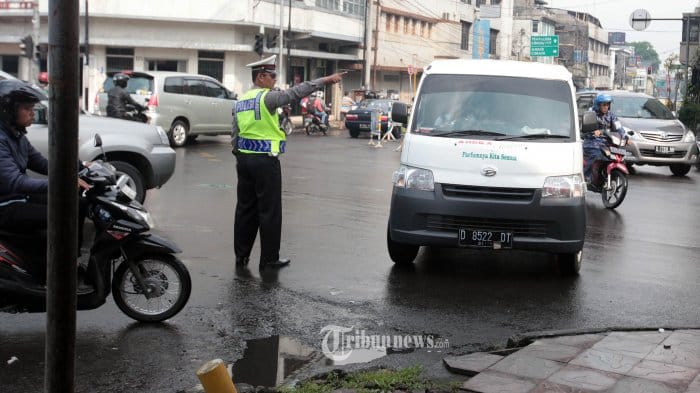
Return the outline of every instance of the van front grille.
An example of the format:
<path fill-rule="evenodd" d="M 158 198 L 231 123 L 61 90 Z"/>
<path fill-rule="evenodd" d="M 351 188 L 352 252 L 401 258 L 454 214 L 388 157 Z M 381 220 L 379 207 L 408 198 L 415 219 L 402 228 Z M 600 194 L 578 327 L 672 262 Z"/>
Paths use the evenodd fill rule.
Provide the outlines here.
<path fill-rule="evenodd" d="M 668 134 L 664 135 L 656 133 L 644 132 L 640 132 L 643 137 L 648 140 L 658 142 L 678 142 L 682 140 L 683 135 L 679 134 Z"/>
<path fill-rule="evenodd" d="M 535 190 L 533 189 L 517 188 L 505 188 L 483 187 L 446 184 L 442 184 L 443 193 L 445 196 L 475 199 L 504 200 L 530 201 L 534 198 Z"/>
<path fill-rule="evenodd" d="M 426 215 L 426 227 L 428 230 L 443 231 L 452 231 L 456 232 L 460 227 L 482 230 L 486 230 L 507 232 L 511 232 L 516 236 L 539 237 L 546 237 L 547 231 L 548 223 L 543 221 L 515 220 L 452 216 L 438 215 Z"/>

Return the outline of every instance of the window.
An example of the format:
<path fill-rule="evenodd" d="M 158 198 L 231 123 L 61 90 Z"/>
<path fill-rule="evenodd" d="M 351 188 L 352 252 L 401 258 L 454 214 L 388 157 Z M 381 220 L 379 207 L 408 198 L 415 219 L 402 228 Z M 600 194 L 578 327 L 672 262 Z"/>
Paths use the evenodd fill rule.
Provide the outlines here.
<path fill-rule="evenodd" d="M 183 87 L 184 79 L 181 77 L 169 77 L 164 80 L 164 92 L 179 94 L 183 94 Z"/>
<path fill-rule="evenodd" d="M 533 20 L 532 23 L 532 31 L 533 33 L 537 33 L 539 29 L 539 21 L 535 20 Z"/>
<path fill-rule="evenodd" d="M 115 72 L 125 70 L 132 70 L 134 67 L 134 63 L 133 59 L 134 55 L 134 48 L 126 48 L 106 47 L 106 72 Z"/>
<path fill-rule="evenodd" d="M 0 55 L 0 69 L 16 77 L 18 75 L 19 65 L 19 56 L 7 55 Z"/>
<path fill-rule="evenodd" d="M 204 51 L 199 51 L 198 68 L 198 73 L 200 74 L 207 75 L 221 82 L 223 81 L 224 52 Z"/>
<path fill-rule="evenodd" d="M 364 16 L 365 14 L 365 5 L 363 0 L 343 0 L 343 12 L 353 15 Z"/>
<path fill-rule="evenodd" d="M 316 6 L 332 10 L 336 10 L 336 11 L 340 9 L 339 4 L 339 0 L 316 0 Z"/>
<path fill-rule="evenodd" d="M 227 98 L 226 89 L 219 85 L 215 83 L 210 81 L 204 80 L 203 83 L 206 97 L 221 98 Z"/>
<path fill-rule="evenodd" d="M 408 35 L 409 33 L 409 18 L 405 17 L 403 17 L 403 22 L 404 28 L 403 30 L 404 34 Z"/>
<path fill-rule="evenodd" d="M 388 32 L 391 31 L 391 24 L 393 17 L 393 15 L 387 14 L 385 14 L 386 22 L 385 30 Z"/>
<path fill-rule="evenodd" d="M 185 79 L 184 94 L 206 96 L 204 85 L 202 80 L 196 79 Z"/>
<path fill-rule="evenodd" d="M 186 61 L 182 60 L 148 60 L 147 62 L 149 71 L 165 71 L 186 72 Z"/>
<path fill-rule="evenodd" d="M 489 50 L 489 54 L 492 55 L 496 55 L 497 53 L 497 42 L 499 31 L 494 29 L 490 29 Z"/>
<path fill-rule="evenodd" d="M 460 49 L 463 50 L 469 50 L 469 34 L 471 27 L 472 23 L 462 21 L 461 24 L 461 40 Z"/>

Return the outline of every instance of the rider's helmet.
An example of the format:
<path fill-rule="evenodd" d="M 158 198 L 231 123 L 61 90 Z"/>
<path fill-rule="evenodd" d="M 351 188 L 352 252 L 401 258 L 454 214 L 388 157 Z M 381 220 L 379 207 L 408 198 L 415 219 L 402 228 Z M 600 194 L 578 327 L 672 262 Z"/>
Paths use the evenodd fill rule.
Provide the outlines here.
<path fill-rule="evenodd" d="M 611 95 L 606 93 L 599 93 L 594 100 L 594 102 L 593 109 L 597 111 L 599 110 L 600 106 L 600 104 L 604 103 L 608 103 L 612 104 L 613 99 Z"/>
<path fill-rule="evenodd" d="M 22 81 L 14 79 L 0 80 L 0 120 L 9 124 L 15 124 L 16 110 L 18 105 L 24 103 L 37 103 L 45 98 L 40 92 L 28 84 Z"/>
<path fill-rule="evenodd" d="M 113 78 L 114 84 L 123 88 L 126 88 L 128 80 L 130 79 L 128 75 L 123 73 L 116 73 L 118 74 L 114 74 Z"/>

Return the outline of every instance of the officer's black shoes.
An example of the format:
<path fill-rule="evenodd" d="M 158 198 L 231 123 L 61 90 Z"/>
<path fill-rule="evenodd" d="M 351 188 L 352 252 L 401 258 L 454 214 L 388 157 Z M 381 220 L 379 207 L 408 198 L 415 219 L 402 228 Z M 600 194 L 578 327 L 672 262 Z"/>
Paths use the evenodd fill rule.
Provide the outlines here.
<path fill-rule="evenodd" d="M 285 259 L 281 258 L 279 260 L 270 262 L 261 263 L 260 266 L 260 270 L 269 269 L 278 269 L 286 266 L 290 264 L 291 260 L 289 259 L 283 258 Z"/>
<path fill-rule="evenodd" d="M 247 266 L 249 261 L 249 257 L 236 256 L 236 267 L 243 267 Z"/>

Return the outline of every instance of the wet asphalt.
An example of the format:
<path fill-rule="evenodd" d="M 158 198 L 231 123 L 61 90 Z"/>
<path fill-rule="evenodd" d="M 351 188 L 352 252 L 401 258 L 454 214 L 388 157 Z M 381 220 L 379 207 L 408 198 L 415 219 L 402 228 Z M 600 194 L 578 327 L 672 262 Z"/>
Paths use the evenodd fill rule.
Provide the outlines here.
<path fill-rule="evenodd" d="M 321 343 L 321 329 L 328 325 L 357 328 L 378 335 L 431 335 L 449 343 L 449 349 L 389 356 L 397 364 L 421 363 L 438 370 L 441 356 L 502 347 L 510 336 L 524 332 L 555 329 L 693 327 L 700 326 L 698 279 L 700 275 L 700 172 L 694 168 L 686 178 L 673 177 L 667 168 L 639 167 L 623 204 L 615 211 L 605 210 L 598 194 L 587 194 L 588 224 L 583 266 L 579 278 L 558 277 L 553 259 L 546 254 L 422 249 L 414 266 L 405 269 L 394 266 L 387 255 L 385 241 L 393 172 L 398 166 L 397 142 L 389 142 L 379 149 L 368 146 L 368 139 L 350 139 L 346 133 L 336 132 L 330 136 L 291 134 L 288 150 L 282 160 L 284 217 L 281 255 L 292 258 L 292 265 L 276 274 L 260 274 L 256 266 L 260 248 L 256 245 L 249 270 L 234 272 L 232 231 L 235 200 L 235 162 L 226 137 L 200 137 L 196 144 L 177 150 L 176 174 L 162 189 L 148 192 L 146 205 L 156 220 L 157 232 L 175 241 L 184 250 L 180 256 L 192 273 L 193 289 L 189 303 L 178 316 L 160 325 L 137 324 L 121 313 L 110 298 L 102 308 L 78 313 L 76 392 L 178 392 L 198 384 L 195 370 L 209 359 L 222 358 L 229 364 L 242 357 L 246 340 L 281 334 L 319 350 Z M 43 378 L 45 314 L 0 314 L 0 390 L 7 393 L 41 391 Z M 13 356 L 20 359 L 9 366 L 6 361 Z"/>

